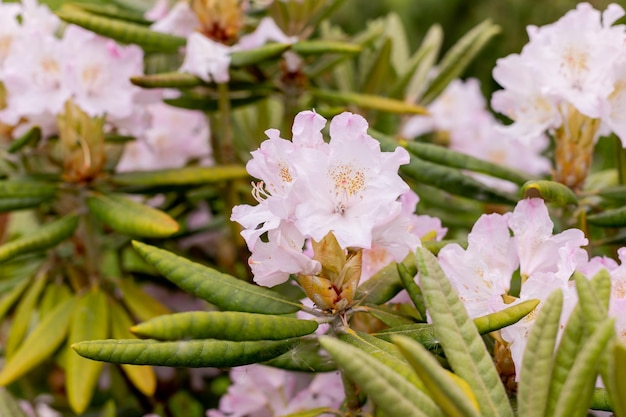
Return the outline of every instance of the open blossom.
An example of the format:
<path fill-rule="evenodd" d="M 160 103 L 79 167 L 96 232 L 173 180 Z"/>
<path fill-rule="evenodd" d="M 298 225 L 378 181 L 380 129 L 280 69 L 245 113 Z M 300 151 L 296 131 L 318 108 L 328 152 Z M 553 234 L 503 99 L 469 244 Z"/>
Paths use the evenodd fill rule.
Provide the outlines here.
<path fill-rule="evenodd" d="M 420 244 L 420 233 L 442 236 L 445 232 L 440 223 L 430 218 L 423 218 L 423 226 L 413 213 L 418 199 L 405 196 L 411 191 L 398 174 L 399 166 L 409 162 L 409 154 L 401 147 L 392 152 L 381 152 L 379 142 L 367 135 L 367 122 L 361 116 L 346 112 L 335 117 L 330 124 L 330 142 L 323 141 L 321 130 L 327 121 L 312 110 L 297 114 L 292 130 L 293 140 L 281 139 L 278 130 L 270 129 L 266 133 L 269 137 L 253 155 L 247 166 L 251 174 L 262 181 L 256 184 L 253 194 L 260 204 L 254 206 L 242 205 L 234 208 L 231 218 L 246 228 L 242 233 L 252 254 L 250 264 L 257 283 L 270 286 L 286 281 L 290 274 L 316 275 L 322 266 L 302 251 L 307 241 L 321 242 L 331 231 L 340 249 L 362 249 L 365 258 L 371 249 L 379 255 L 371 258 L 400 261 Z M 366 268 L 370 276 L 373 268 Z"/>

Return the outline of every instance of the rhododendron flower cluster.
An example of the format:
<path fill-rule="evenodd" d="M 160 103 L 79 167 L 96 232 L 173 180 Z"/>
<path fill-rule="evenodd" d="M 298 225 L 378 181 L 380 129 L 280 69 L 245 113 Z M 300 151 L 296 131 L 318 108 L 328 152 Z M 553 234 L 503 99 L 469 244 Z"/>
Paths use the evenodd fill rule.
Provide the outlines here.
<path fill-rule="evenodd" d="M 514 272 L 519 269 L 522 282 L 519 300 L 538 299 L 543 302 L 553 290 L 560 289 L 564 291 L 565 301 L 561 322 L 565 323 L 577 299 L 569 280 L 574 271 L 586 265 L 588 259 L 587 252 L 582 247 L 588 244 L 583 232 L 577 229 L 569 229 L 553 236 L 553 225 L 543 199 L 525 199 L 518 203 L 513 213 L 483 215 L 476 223 L 468 236 L 468 246 L 466 250 L 455 244 L 445 246 L 438 255 L 441 266 L 455 288 L 472 318 L 502 310 L 514 299 L 508 294 Z M 522 356 L 530 330 L 537 314 L 531 314 L 515 324 L 501 330 L 502 338 L 510 344 L 511 354 L 517 369 L 520 369 Z"/>
<path fill-rule="evenodd" d="M 541 133 L 531 141 L 522 141 L 516 137 L 505 135 L 500 131 L 501 125 L 486 108 L 486 101 L 481 92 L 478 80 L 470 79 L 463 81 L 457 79 L 452 81 L 440 96 L 428 106 L 428 115 L 414 116 L 407 121 L 402 132 L 403 136 L 411 138 L 436 131 L 441 142 L 445 142 L 449 148 L 487 161 L 519 170 L 538 177 L 550 171 L 550 161 L 541 154 L 548 146 L 548 138 Z M 516 186 L 508 182 L 483 175 L 472 174 L 484 183 L 510 191 L 516 190 Z"/>
<path fill-rule="evenodd" d="M 258 284 L 272 286 L 286 281 L 290 274 L 316 275 L 321 269 L 321 265 L 302 250 L 309 239 L 319 242 L 331 232 L 342 249 L 385 250 L 398 262 L 421 243 L 417 233 L 425 233 L 415 226 L 412 211 L 417 200 L 402 202 L 403 196 L 410 195 L 409 187 L 398 175 L 398 167 L 409 162 L 409 156 L 405 149 L 399 148 L 392 152 L 381 152 L 380 143 L 367 134 L 367 122 L 361 116 L 346 112 L 335 117 L 330 124 L 330 142 L 324 142 L 321 132 L 327 121 L 314 111 L 304 111 L 296 116 L 292 129 L 293 137 L 291 141 L 281 138 L 277 129 L 265 131 L 269 138 L 255 151 L 247 165 L 248 172 L 261 181 L 254 185 L 253 193 L 259 204 L 255 206 L 243 205 L 234 207 L 231 219 L 240 223 L 245 229 L 242 234 L 252 254 L 249 262 Z M 434 223 L 432 228 L 442 234 L 440 223 Z"/>

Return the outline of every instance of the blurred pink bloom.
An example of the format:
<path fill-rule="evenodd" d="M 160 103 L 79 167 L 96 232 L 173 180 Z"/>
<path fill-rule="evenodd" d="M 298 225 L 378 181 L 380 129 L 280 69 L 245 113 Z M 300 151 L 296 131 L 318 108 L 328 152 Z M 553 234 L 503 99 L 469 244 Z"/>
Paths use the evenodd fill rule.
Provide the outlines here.
<path fill-rule="evenodd" d="M 186 52 L 184 61 L 180 69 L 181 72 L 187 72 L 196 76 L 207 82 L 223 83 L 228 82 L 229 78 L 228 70 L 230 65 L 230 55 L 231 49 L 227 46 L 214 41 L 198 32 L 193 32 L 188 36 L 187 41 Z"/>
<path fill-rule="evenodd" d="M 152 30 L 159 32 L 171 34 L 183 37 L 187 37 L 193 33 L 195 29 L 199 26 L 199 22 L 195 14 L 191 9 L 187 1 L 178 1 L 172 8 L 168 10 L 169 1 L 165 0 L 159 0 L 155 6 L 146 13 L 146 18 L 156 21 L 151 26 Z"/>

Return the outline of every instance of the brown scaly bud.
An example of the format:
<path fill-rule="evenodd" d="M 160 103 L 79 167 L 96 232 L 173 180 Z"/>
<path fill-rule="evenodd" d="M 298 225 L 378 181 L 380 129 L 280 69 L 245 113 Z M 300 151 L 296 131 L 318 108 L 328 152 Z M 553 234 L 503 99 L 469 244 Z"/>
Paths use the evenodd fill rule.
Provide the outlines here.
<path fill-rule="evenodd" d="M 196 15 L 200 23 L 199 31 L 209 38 L 217 42 L 228 45 L 235 43 L 243 26 L 243 9 L 241 0 L 190 0 L 190 7 Z"/>

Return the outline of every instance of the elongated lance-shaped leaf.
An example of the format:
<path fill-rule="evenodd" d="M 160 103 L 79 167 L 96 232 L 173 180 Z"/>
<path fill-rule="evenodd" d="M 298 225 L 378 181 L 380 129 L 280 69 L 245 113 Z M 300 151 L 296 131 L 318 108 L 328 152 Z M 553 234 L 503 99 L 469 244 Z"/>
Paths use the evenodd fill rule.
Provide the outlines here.
<path fill-rule="evenodd" d="M 177 72 L 170 72 L 168 73 L 164 73 L 144 75 L 135 76 L 130 78 L 132 84 L 145 88 L 190 88 L 200 86 L 206 84 L 203 80 L 192 74 Z"/>
<path fill-rule="evenodd" d="M 316 55 L 331 53 L 346 54 L 358 54 L 362 49 L 362 45 L 338 41 L 320 40 L 304 40 L 296 42 L 292 46 L 292 50 L 301 56 Z"/>
<path fill-rule="evenodd" d="M 532 180 L 525 183 L 522 188 L 522 193 L 525 198 L 533 198 L 537 197 L 549 202 L 562 206 L 570 204 L 577 204 L 578 200 L 573 191 L 568 187 L 558 182 L 545 180 Z"/>
<path fill-rule="evenodd" d="M 47 282 L 47 277 L 45 272 L 39 272 L 35 278 L 30 288 L 26 291 L 25 295 L 18 305 L 15 312 L 8 339 L 5 348 L 5 354 L 7 358 L 11 358 L 23 340 L 31 323 L 33 312 Z"/>
<path fill-rule="evenodd" d="M 30 279 L 23 279 L 23 281 L 17 285 L 0 300 L 0 319 L 1 321 L 13 306 L 20 298 L 25 289 L 30 285 Z"/>
<path fill-rule="evenodd" d="M 608 316 L 608 305 L 610 297 L 611 277 L 606 269 L 602 269 L 593 279 L 593 283 L 580 273 L 575 273 L 574 276 L 580 306 L 585 319 L 584 323 L 585 327 L 589 329 L 589 333 L 593 332 Z"/>
<path fill-rule="evenodd" d="M 554 350 L 556 343 L 556 339 L 559 328 L 559 322 L 563 304 L 563 292 L 558 289 L 547 298 L 538 314 L 529 336 L 523 356 L 521 369 L 519 373 L 518 398 L 518 417 L 544 416 L 547 407 L 550 383 L 554 361 Z"/>
<path fill-rule="evenodd" d="M 334 411 L 333 410 L 327 407 L 319 407 L 321 408 L 317 408 L 313 409 L 289 414 L 280 416 L 281 417 L 315 417 L 324 414 L 332 413 Z"/>
<path fill-rule="evenodd" d="M 416 261 L 420 275 L 420 281 L 428 309 L 435 327 L 435 334 L 442 346 L 448 360 L 454 372 L 466 381 L 474 392 L 481 408 L 481 414 L 485 416 L 500 416 L 512 417 L 513 413 L 505 391 L 491 357 L 486 348 L 476 328 L 470 319 L 457 293 L 451 285 L 433 254 L 422 248 L 418 248 L 416 252 Z"/>
<path fill-rule="evenodd" d="M 142 257 L 169 280 L 184 290 L 209 302 L 225 310 L 239 311 L 266 314 L 284 314 L 293 313 L 300 310 L 300 304 L 289 300 L 274 291 L 251 284 L 197 263 L 192 262 L 169 252 L 155 247 L 134 241 L 133 246 Z"/>
<path fill-rule="evenodd" d="M 169 187 L 194 186 L 221 183 L 226 181 L 240 179 L 246 179 L 250 177 L 244 166 L 238 165 L 206 167 L 189 167 L 178 169 L 172 169 L 153 171 L 126 172 L 114 175 L 110 180 L 119 185 L 139 188 L 150 187 Z"/>
<path fill-rule="evenodd" d="M 533 311 L 540 301 L 530 299 L 506 308 L 500 311 L 476 318 L 473 320 L 476 327 L 480 334 L 484 335 L 513 324 L 517 322 Z M 433 324 L 419 323 L 388 328 L 372 334 L 384 340 L 390 341 L 394 335 L 402 335 L 411 338 L 431 350 L 435 348 L 440 344 L 435 336 L 435 330 Z"/>
<path fill-rule="evenodd" d="M 12 141 L 7 150 L 10 153 L 15 153 L 22 149 L 26 146 L 35 144 L 40 141 L 41 137 L 41 130 L 38 126 L 34 126 L 28 130 L 28 131 L 18 138 Z"/>
<path fill-rule="evenodd" d="M 322 337 L 320 341 L 322 345 L 335 360 L 342 371 L 353 381 L 370 397 L 377 407 L 384 415 L 393 416 L 430 417 L 443 416 L 442 412 L 428 396 L 396 372 L 378 360 L 357 348 L 339 340 L 328 337 Z"/>
<path fill-rule="evenodd" d="M 291 371 L 308 372 L 326 372 L 333 371 L 337 369 L 336 365 L 332 359 L 324 353 L 320 352 L 321 348 L 318 340 L 305 338 L 300 341 L 294 348 L 287 352 L 262 364 Z"/>
<path fill-rule="evenodd" d="M 594 225 L 608 227 L 621 227 L 626 225 L 626 207 L 621 207 L 616 209 L 610 209 L 598 214 L 595 214 L 587 216 L 587 221 Z"/>
<path fill-rule="evenodd" d="M 365 303 L 376 304 L 382 304 L 390 300 L 399 292 L 403 289 L 396 263 L 394 261 L 380 270 L 369 279 L 360 285 L 357 289 L 355 299 Z M 414 255 L 409 254 L 402 262 L 409 274 L 415 275 L 417 272 Z"/>
<path fill-rule="evenodd" d="M 56 192 L 56 187 L 54 184 L 24 180 L 8 180 L 6 181 L 0 181 L 0 212 L 5 212 L 32 207 L 36 207 L 42 203 L 52 200 L 55 196 Z"/>
<path fill-rule="evenodd" d="M 360 349 L 396 372 L 420 390 L 425 392 L 424 384 L 420 379 L 417 374 L 410 369 L 406 360 L 395 345 L 386 341 L 382 340 L 363 332 L 358 332 L 348 329 L 346 334 L 339 335 L 340 340 Z"/>
<path fill-rule="evenodd" d="M 390 307 L 384 305 L 368 304 L 362 304 L 361 307 L 364 311 L 370 314 L 388 326 L 398 326 L 410 324 L 414 323 L 416 321 L 404 315 L 399 312 L 394 310 Z"/>
<path fill-rule="evenodd" d="M 170 236 L 179 231 L 179 225 L 175 220 L 165 213 L 161 211 L 130 199 L 121 195 L 109 195 L 99 194 L 87 198 L 86 203 L 91 213 L 98 219 L 118 232 L 135 236 L 157 238 L 162 238 Z"/>
<path fill-rule="evenodd" d="M 227 341 L 210 339 L 169 342 L 131 339 L 121 340 L 116 339 L 87 341 L 75 344 L 71 347 L 82 356 L 94 360 L 122 364 L 167 366 L 178 367 L 230 367 L 239 366 L 266 361 L 276 357 L 290 350 L 298 343 L 298 338 L 275 341 Z"/>
<path fill-rule="evenodd" d="M 68 343 L 71 344 L 87 340 L 106 338 L 109 334 L 109 313 L 106 296 L 101 290 L 92 290 L 81 297 L 78 301 L 73 312 L 69 332 Z M 75 413 L 82 414 L 90 403 L 103 367 L 102 363 L 84 359 L 74 352 L 70 351 L 66 361 L 66 385 L 69 404 Z"/>
<path fill-rule="evenodd" d="M 610 371 L 611 381 L 612 379 L 611 386 L 615 391 L 614 395 L 611 395 L 611 400 L 613 404 L 613 410 L 616 417 L 622 417 L 626 416 L 626 345 L 622 342 L 618 340 L 614 345 L 611 353 L 613 356 L 613 366 Z"/>
<path fill-rule="evenodd" d="M 230 55 L 231 60 L 230 64 L 234 67 L 253 65 L 279 56 L 288 49 L 290 48 L 291 44 L 279 43 L 269 43 L 257 48 L 232 52 Z"/>
<path fill-rule="evenodd" d="M 403 286 L 409 295 L 410 298 L 420 315 L 422 321 L 426 322 L 426 308 L 423 297 L 422 292 L 419 286 L 414 282 L 414 277 L 402 263 L 397 264 L 398 274 L 401 280 Z"/>
<path fill-rule="evenodd" d="M 174 53 L 178 51 L 180 47 L 185 46 L 186 42 L 185 38 L 163 33 L 153 31 L 148 28 L 138 24 L 99 16 L 84 12 L 75 10 L 60 10 L 56 12 L 57 16 L 68 23 L 74 24 L 104 36 L 118 41 L 124 43 L 129 43 L 138 45 L 147 51 L 155 51 L 167 53 Z"/>
<path fill-rule="evenodd" d="M 550 386 L 546 415 L 553 415 L 559 397 L 566 381 L 580 351 L 586 339 L 590 334 L 585 324 L 587 320 L 579 303 L 575 306 L 561 335 L 559 344 L 556 352 Z M 601 303 L 608 303 L 610 292 L 610 287 L 606 288 L 607 283 L 602 271 L 591 280 L 593 288 L 593 293 L 601 299 Z M 575 276 L 580 274 L 575 271 Z"/>
<path fill-rule="evenodd" d="M 462 153 L 444 147 L 426 143 L 412 142 L 404 142 L 403 145 L 409 152 L 417 156 L 423 160 L 450 167 L 468 170 L 485 174 L 494 177 L 509 181 L 519 185 L 523 184 L 530 180 L 527 174 Z"/>
<path fill-rule="evenodd" d="M 591 402 L 590 409 L 595 410 L 609 411 L 613 411 L 614 408 L 611 404 L 608 393 L 606 388 L 595 388 L 593 394 L 592 400 Z M 615 416 L 620 417 L 620 414 L 616 413 L 615 412 Z"/>
<path fill-rule="evenodd" d="M 5 386 L 16 380 L 48 358 L 52 355 L 66 337 L 70 318 L 74 308 L 76 299 L 71 298 L 60 304 L 42 321 L 41 321 L 23 343 L 15 354 L 6 364 L 0 373 L 0 386 Z"/>
<path fill-rule="evenodd" d="M 0 416 L 7 417 L 27 417 L 26 415 L 18 403 L 10 394 L 5 388 L 0 388 Z"/>
<path fill-rule="evenodd" d="M 199 110 L 207 112 L 211 112 L 219 110 L 218 100 L 207 97 L 192 95 L 184 95 L 178 98 L 164 99 L 163 101 L 172 106 L 192 110 Z M 236 97 L 230 99 L 230 108 L 236 108 L 246 106 L 267 98 L 269 91 L 264 94 L 256 94 L 244 97 Z"/>
<path fill-rule="evenodd" d="M 363 77 L 362 85 L 358 89 L 358 91 L 363 94 L 377 94 L 382 91 L 389 79 L 391 79 L 395 76 L 391 61 L 392 39 L 386 37 L 381 46 L 369 62 L 371 62 L 370 68 L 367 71 Z"/>
<path fill-rule="evenodd" d="M 151 396 L 155 393 L 157 381 L 155 372 L 153 368 L 149 366 L 142 366 L 122 364 L 121 368 L 135 387 L 146 396 Z M 109 302 L 111 325 L 111 336 L 117 339 L 127 339 L 136 337 L 129 330 L 133 323 L 129 316 L 120 305 L 115 302 Z"/>
<path fill-rule="evenodd" d="M 614 335 L 614 320 L 608 319 L 601 323 L 586 342 L 577 357 L 560 394 L 555 408 L 554 417 L 569 417 L 586 416 L 593 394 L 601 355 L 605 349 L 608 342 Z"/>
<path fill-rule="evenodd" d="M 120 289 L 122 293 L 122 298 L 126 306 L 133 316 L 142 321 L 149 320 L 155 317 L 172 313 L 171 311 L 163 304 L 144 292 L 139 286 L 129 279 L 122 279 L 119 284 Z"/>
<path fill-rule="evenodd" d="M 6 261 L 20 255 L 45 250 L 53 247 L 67 238 L 72 235 L 78 224 L 78 216 L 70 215 L 47 224 L 38 229 L 35 232 L 23 237 L 11 241 L 0 246 L 0 262 Z"/>
<path fill-rule="evenodd" d="M 201 339 L 209 338 L 238 341 L 253 340 L 278 340 L 302 336 L 313 333 L 319 325 L 315 321 L 270 315 L 240 312 L 207 312 L 195 311 L 161 316 L 135 326 L 130 330 L 134 333 L 145 337 L 164 340 Z"/>
<path fill-rule="evenodd" d="M 427 114 L 426 108 L 413 104 L 407 103 L 403 101 L 392 99 L 381 96 L 356 93 L 335 91 L 318 89 L 313 89 L 311 92 L 315 97 L 333 102 L 344 104 L 351 104 L 366 109 L 378 110 L 391 113 L 406 114 Z"/>
<path fill-rule="evenodd" d="M 116 19 L 119 19 L 147 26 L 149 26 L 152 22 L 144 18 L 143 14 L 127 8 L 123 8 L 110 4 L 77 3 L 72 3 L 64 5 L 66 9 L 78 10 L 93 14 Z"/>
<path fill-rule="evenodd" d="M 460 76 L 466 68 L 477 55 L 482 50 L 492 37 L 500 32 L 499 26 L 493 24 L 488 19 L 475 27 L 468 32 L 454 45 L 450 49 L 444 56 L 438 66 L 438 73 L 432 81 L 419 102 L 426 105 L 438 97 L 445 89 L 452 80 Z"/>
<path fill-rule="evenodd" d="M 406 337 L 400 336 L 393 336 L 393 342 L 400 350 L 424 384 L 426 391 L 447 416 L 454 417 L 479 417 L 480 415 L 475 396 L 466 382 L 443 369 L 433 355 L 420 344 Z"/>

